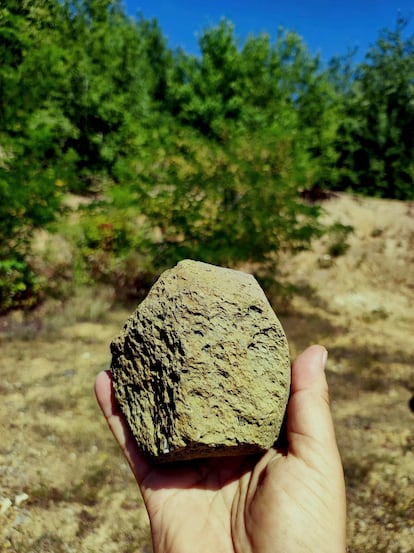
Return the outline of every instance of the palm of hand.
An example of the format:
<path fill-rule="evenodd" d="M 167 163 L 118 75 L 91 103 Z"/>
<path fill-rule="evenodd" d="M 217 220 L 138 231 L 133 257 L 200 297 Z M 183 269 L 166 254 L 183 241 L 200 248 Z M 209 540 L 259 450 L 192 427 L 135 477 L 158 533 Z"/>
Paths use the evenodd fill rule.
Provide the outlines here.
<path fill-rule="evenodd" d="M 300 527 L 317 529 L 321 526 L 319 518 L 324 511 L 323 517 L 328 524 L 332 514 L 323 503 L 319 505 L 315 498 L 324 497 L 328 482 L 322 477 L 318 485 L 314 484 L 313 471 L 292 455 L 271 450 L 261 457 L 211 459 L 177 467 L 146 468 L 139 476 L 141 480 L 141 489 L 151 522 L 154 551 L 165 553 L 232 553 L 275 552 L 279 541 L 284 552 L 300 550 Z M 311 543 L 313 539 L 311 535 L 307 535 L 307 541 Z"/>
<path fill-rule="evenodd" d="M 204 553 L 263 553 L 279 551 L 299 551 L 305 537 L 307 546 L 319 540 L 320 516 L 327 523 L 332 516 L 331 524 L 334 528 L 336 522 L 327 504 L 317 498 L 324 497 L 330 483 L 320 476 L 317 486 L 312 474 L 314 470 L 290 455 L 281 454 L 272 449 L 261 458 L 230 458 L 201 461 L 190 468 L 162 468 L 148 471 L 142 482 L 141 488 L 151 521 L 155 552 Z M 315 529 L 314 535 L 301 533 L 300 527 Z"/>
<path fill-rule="evenodd" d="M 149 470 L 142 480 L 141 489 L 150 517 L 155 551 L 191 553 L 210 551 L 228 553 L 237 551 L 233 543 L 234 531 L 234 519 L 239 519 L 238 497 L 243 494 L 243 490 L 251 479 L 253 459 L 228 458 L 207 460 L 178 467 L 164 467 Z"/>

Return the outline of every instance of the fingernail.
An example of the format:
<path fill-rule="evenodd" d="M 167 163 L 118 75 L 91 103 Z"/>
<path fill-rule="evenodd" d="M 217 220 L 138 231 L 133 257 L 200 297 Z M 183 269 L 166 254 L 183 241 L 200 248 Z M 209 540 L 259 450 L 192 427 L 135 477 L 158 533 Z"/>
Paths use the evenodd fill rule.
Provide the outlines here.
<path fill-rule="evenodd" d="M 325 370 L 328 357 L 328 352 L 324 347 L 324 350 L 322 358 L 322 362 L 324 370 Z"/>

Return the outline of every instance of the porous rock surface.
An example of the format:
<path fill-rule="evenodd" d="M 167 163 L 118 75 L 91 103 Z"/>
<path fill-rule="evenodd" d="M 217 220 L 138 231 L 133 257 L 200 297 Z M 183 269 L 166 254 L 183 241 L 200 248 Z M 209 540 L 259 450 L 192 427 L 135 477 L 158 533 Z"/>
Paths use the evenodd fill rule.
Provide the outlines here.
<path fill-rule="evenodd" d="M 255 278 L 249 274 L 186 259 L 161 275 L 144 300 L 126 322 L 122 334 L 111 343 L 113 385 L 117 401 L 142 451 L 158 462 L 259 452 L 272 446 L 279 435 L 289 394 L 290 380 L 290 361 L 287 341 L 282 327 Z"/>

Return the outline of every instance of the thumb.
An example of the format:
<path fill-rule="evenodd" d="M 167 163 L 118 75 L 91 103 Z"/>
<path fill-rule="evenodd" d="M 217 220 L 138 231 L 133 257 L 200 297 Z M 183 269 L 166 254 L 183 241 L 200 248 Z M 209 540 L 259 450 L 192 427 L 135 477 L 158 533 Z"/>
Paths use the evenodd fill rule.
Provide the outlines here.
<path fill-rule="evenodd" d="M 324 451 L 325 455 L 331 453 L 338 454 L 332 418 L 329 405 L 328 387 L 325 374 L 325 366 L 327 358 L 327 350 L 321 346 L 311 346 L 300 355 L 294 362 L 292 366 L 292 372 L 291 395 L 288 407 L 287 427 L 288 447 L 290 452 L 304 460 L 316 450 L 320 452 Z"/>

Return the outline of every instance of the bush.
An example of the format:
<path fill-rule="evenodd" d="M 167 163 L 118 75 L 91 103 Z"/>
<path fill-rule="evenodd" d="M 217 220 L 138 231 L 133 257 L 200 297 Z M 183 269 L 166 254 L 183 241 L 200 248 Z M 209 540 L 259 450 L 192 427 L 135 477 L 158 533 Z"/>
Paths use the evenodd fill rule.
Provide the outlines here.
<path fill-rule="evenodd" d="M 142 161 L 135 170 L 133 162 L 122 164 L 123 186 L 113 185 L 109 190 L 111 207 L 130 213 L 133 208 L 144 224 L 146 239 L 138 244 L 138 251 L 149 254 L 156 269 L 162 269 L 184 258 L 193 258 L 217 264 L 233 266 L 248 261 L 265 263 L 277 256 L 277 252 L 284 249 L 297 251 L 308 247 L 313 237 L 320 234 L 322 228 L 318 221 L 319 207 L 301 200 L 300 192 L 305 183 L 303 165 L 304 159 L 292 137 L 271 130 L 253 135 L 236 134 L 224 144 L 217 144 L 189 129 L 176 128 L 172 123 L 169 133 L 161 132 L 149 147 L 152 153 L 141 157 Z M 94 246 L 109 240 L 113 243 L 119 239 L 107 236 L 108 229 L 99 229 L 99 224 L 96 229 L 102 236 L 94 241 Z M 147 229 L 156 229 L 157 233 L 151 237 Z"/>
<path fill-rule="evenodd" d="M 39 299 L 40 289 L 35 275 L 30 268 L 28 257 L 33 230 L 50 222 L 56 217 L 59 211 L 64 182 L 60 180 L 52 169 L 42 168 L 39 161 L 28 156 L 24 157 L 24 147 L 22 151 L 10 152 L 9 158 L 4 165 L 0 167 L 0 268 L 1 272 L 0 285 L 0 313 L 13 308 L 28 308 L 34 306 Z"/>
<path fill-rule="evenodd" d="M 147 219 L 132 208 L 116 209 L 108 200 L 92 204 L 81 212 L 77 235 L 73 238 L 77 244 L 81 274 L 84 281 L 104 283 L 113 287 L 117 299 L 124 301 L 136 298 L 142 297 L 152 283 L 156 269 L 153 263 L 154 251 L 157 239 L 157 232 L 148 225 Z"/>
<path fill-rule="evenodd" d="M 18 308 L 27 310 L 33 307 L 38 302 L 40 295 L 40 289 L 37 283 L 36 277 L 24 260 L 12 259 L 0 260 L 0 314 L 5 313 L 10 310 Z"/>

